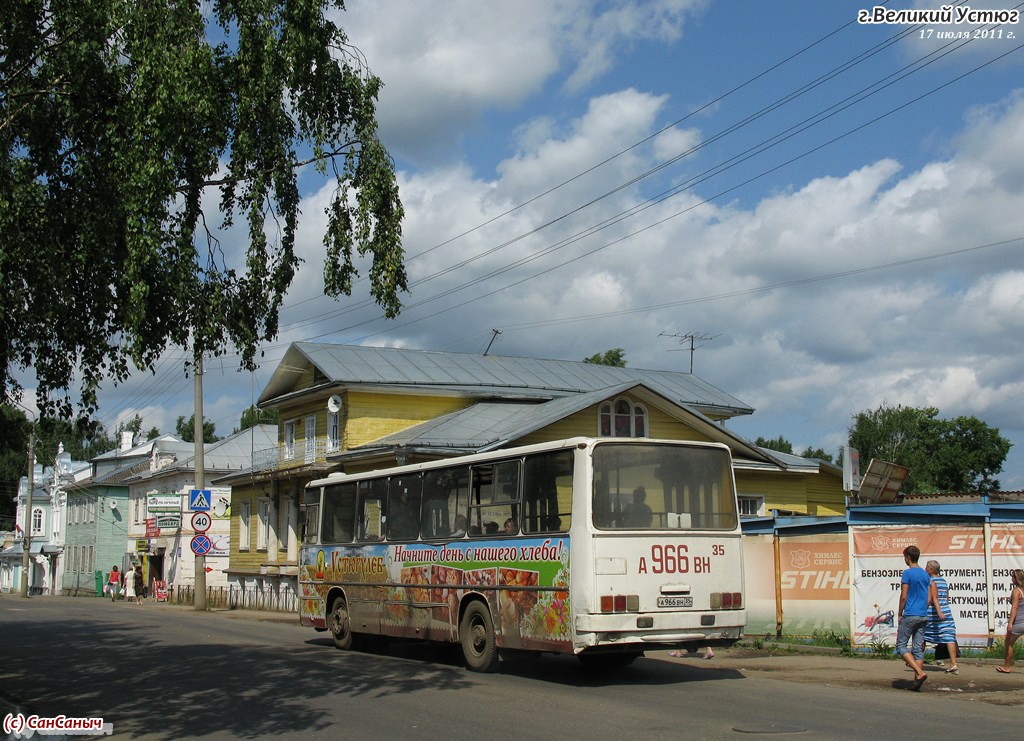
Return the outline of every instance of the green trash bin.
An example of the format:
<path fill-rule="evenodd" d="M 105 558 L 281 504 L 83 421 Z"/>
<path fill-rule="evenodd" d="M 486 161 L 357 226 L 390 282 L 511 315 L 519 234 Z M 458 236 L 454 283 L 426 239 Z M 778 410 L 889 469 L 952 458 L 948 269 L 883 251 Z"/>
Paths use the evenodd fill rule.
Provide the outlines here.
<path fill-rule="evenodd" d="M 104 578 L 104 573 L 101 571 L 95 571 L 95 581 L 96 597 L 103 597 L 103 589 L 105 581 Z"/>

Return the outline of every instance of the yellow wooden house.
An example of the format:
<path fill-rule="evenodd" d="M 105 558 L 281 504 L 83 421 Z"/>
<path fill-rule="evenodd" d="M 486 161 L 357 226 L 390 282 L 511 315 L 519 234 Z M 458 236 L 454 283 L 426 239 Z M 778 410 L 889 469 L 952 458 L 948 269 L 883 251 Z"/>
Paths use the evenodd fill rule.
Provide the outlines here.
<path fill-rule="evenodd" d="M 762 449 L 730 431 L 724 424 L 733 417 L 751 414 L 754 409 L 690 373 L 610 367 L 579 362 L 302 342 L 292 344 L 261 395 L 258 406 L 278 410 L 280 417 L 278 447 L 254 454 L 254 467 L 219 481 L 232 487 L 229 582 L 240 594 L 235 603 L 284 608 L 293 600 L 300 534 L 299 503 L 305 484 L 332 471 L 354 472 L 577 436 L 626 436 L 723 442 L 732 449 L 742 514 L 756 516 L 779 512 L 791 515 L 840 515 L 846 512 L 841 469 L 830 464 Z"/>

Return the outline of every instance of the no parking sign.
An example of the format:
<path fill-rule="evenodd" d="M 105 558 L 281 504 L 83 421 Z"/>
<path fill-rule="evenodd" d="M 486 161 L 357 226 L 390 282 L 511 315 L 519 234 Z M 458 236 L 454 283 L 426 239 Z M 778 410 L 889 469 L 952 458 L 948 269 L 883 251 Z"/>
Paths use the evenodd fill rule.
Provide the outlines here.
<path fill-rule="evenodd" d="M 191 549 L 194 554 L 199 555 L 206 555 L 211 550 L 212 542 L 208 535 L 202 534 L 194 536 L 191 540 Z"/>

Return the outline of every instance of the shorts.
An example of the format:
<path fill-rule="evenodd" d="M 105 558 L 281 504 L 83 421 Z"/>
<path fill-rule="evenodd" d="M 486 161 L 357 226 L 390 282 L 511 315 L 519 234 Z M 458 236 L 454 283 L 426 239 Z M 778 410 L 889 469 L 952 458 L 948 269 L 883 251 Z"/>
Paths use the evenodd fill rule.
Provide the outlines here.
<path fill-rule="evenodd" d="M 928 620 L 926 616 L 904 616 L 899 620 L 895 653 L 901 656 L 910 650 L 915 659 L 920 660 L 924 658 L 924 635 Z"/>

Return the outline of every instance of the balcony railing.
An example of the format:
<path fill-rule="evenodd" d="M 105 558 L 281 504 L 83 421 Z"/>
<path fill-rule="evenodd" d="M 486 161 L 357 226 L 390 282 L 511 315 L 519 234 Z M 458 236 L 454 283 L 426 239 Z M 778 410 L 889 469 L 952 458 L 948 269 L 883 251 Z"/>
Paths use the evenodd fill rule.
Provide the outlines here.
<path fill-rule="evenodd" d="M 337 447 L 328 448 L 328 440 L 325 435 L 308 440 L 298 440 L 292 445 L 281 445 L 267 449 L 254 451 L 252 461 L 253 468 L 258 471 L 267 471 L 326 462 L 326 456 L 328 452 L 336 452 Z"/>

